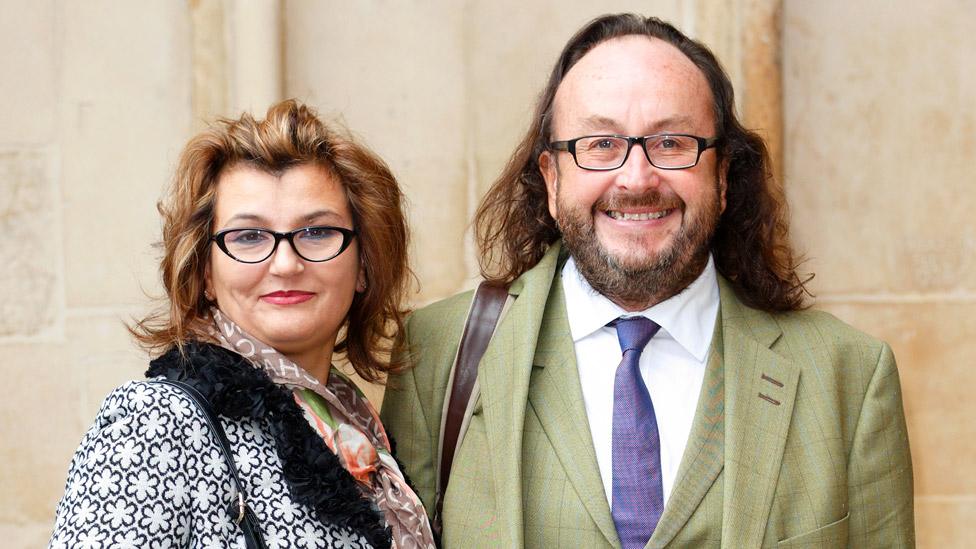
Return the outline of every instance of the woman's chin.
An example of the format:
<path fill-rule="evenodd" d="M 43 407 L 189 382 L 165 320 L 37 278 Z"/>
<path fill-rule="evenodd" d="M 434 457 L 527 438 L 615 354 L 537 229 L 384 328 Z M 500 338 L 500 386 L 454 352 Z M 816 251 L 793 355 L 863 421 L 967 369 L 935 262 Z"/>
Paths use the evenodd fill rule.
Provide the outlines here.
<path fill-rule="evenodd" d="M 323 348 L 330 339 L 326 333 L 313 327 L 305 327 L 298 329 L 293 325 L 271 326 L 259 330 L 252 335 L 283 354 L 304 353 L 316 348 Z"/>

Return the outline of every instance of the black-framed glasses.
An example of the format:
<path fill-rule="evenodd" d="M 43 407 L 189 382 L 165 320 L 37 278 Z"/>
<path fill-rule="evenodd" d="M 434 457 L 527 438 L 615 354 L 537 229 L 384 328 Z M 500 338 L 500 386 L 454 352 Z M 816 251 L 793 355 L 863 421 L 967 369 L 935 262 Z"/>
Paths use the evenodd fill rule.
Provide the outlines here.
<path fill-rule="evenodd" d="M 605 171 L 618 169 L 625 164 L 633 145 L 639 144 L 650 164 L 660 169 L 674 170 L 690 168 L 696 166 L 703 151 L 716 146 L 719 137 L 707 138 L 684 134 L 657 134 L 640 137 L 634 137 L 619 135 L 591 135 L 563 141 L 554 141 L 549 144 L 553 150 L 570 152 L 578 166 L 585 170 Z"/>
<path fill-rule="evenodd" d="M 284 233 L 277 232 L 262 228 L 241 228 L 227 229 L 217 232 L 211 238 L 226 255 L 239 262 L 252 264 L 261 262 L 272 256 L 282 240 L 287 240 L 298 256 L 307 261 L 314 262 L 323 262 L 333 259 L 346 250 L 356 235 L 355 231 L 350 229 L 330 226 L 308 226 Z"/>

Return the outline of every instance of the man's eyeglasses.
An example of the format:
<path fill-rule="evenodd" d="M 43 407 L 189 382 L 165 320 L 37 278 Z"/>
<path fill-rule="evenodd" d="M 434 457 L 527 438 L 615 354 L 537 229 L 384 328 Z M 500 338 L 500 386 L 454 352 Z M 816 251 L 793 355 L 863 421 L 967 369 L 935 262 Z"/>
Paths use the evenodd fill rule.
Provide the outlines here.
<path fill-rule="evenodd" d="M 554 141 L 549 144 L 553 150 L 570 152 L 579 167 L 588 170 L 604 171 L 617 169 L 624 165 L 634 144 L 639 144 L 650 164 L 660 169 L 676 170 L 694 167 L 698 162 L 702 153 L 709 148 L 715 147 L 720 138 L 705 138 L 683 134 L 659 134 L 641 137 L 633 137 L 617 135 L 592 135 L 564 141 Z"/>
<path fill-rule="evenodd" d="M 347 248 L 356 234 L 355 230 L 329 226 L 310 226 L 283 233 L 261 228 L 228 229 L 217 232 L 211 238 L 226 255 L 239 262 L 252 264 L 262 262 L 273 255 L 282 239 L 288 241 L 298 256 L 307 261 L 314 262 L 323 262 L 335 258 Z"/>

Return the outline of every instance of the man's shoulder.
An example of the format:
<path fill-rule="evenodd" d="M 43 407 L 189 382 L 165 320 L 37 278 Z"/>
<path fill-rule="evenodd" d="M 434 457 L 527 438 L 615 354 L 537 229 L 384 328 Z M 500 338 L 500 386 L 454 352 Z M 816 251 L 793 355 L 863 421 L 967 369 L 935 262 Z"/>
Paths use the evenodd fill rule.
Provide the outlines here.
<path fill-rule="evenodd" d="M 797 365 L 813 368 L 823 372 L 825 368 L 850 373 L 872 371 L 886 352 L 890 354 L 890 350 L 885 342 L 854 327 L 828 312 L 814 309 L 771 314 L 781 333 L 773 347 L 775 351 L 790 357 Z"/>
<path fill-rule="evenodd" d="M 462 334 L 465 322 L 473 297 L 473 291 L 467 291 L 429 304 L 410 313 L 406 320 L 405 330 L 407 341 L 416 362 L 441 361 L 452 361 Z"/>
<path fill-rule="evenodd" d="M 463 324 L 469 310 L 473 298 L 474 290 L 469 290 L 431 303 L 412 312 L 407 319 L 409 331 L 417 333 L 444 329 L 445 325 Z"/>
<path fill-rule="evenodd" d="M 753 334 L 760 341 L 775 342 L 774 346 L 785 352 L 801 353 L 814 348 L 828 348 L 833 349 L 851 347 L 876 349 L 879 353 L 885 344 L 879 339 L 866 333 L 842 320 L 827 311 L 811 308 L 782 312 L 768 312 L 748 306 L 739 299 L 726 283 L 722 285 L 723 322 L 730 322 L 740 329 Z"/>
<path fill-rule="evenodd" d="M 866 333 L 826 311 L 813 308 L 783 313 L 773 314 L 774 318 L 784 334 L 797 337 L 812 337 L 828 342 L 879 346 L 883 344 L 878 338 Z"/>

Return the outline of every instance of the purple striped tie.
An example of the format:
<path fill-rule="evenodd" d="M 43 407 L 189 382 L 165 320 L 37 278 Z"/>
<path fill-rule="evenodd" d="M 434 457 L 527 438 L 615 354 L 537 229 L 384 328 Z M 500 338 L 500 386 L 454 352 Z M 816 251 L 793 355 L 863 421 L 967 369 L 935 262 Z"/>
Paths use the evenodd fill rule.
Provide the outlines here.
<path fill-rule="evenodd" d="M 660 454 L 660 440 L 653 405 L 639 369 L 639 359 L 643 349 L 660 327 L 645 317 L 622 317 L 608 324 L 616 327 L 623 358 L 615 373 L 612 436 L 612 515 L 623 549 L 644 548 L 658 522 L 664 507 Z"/>

